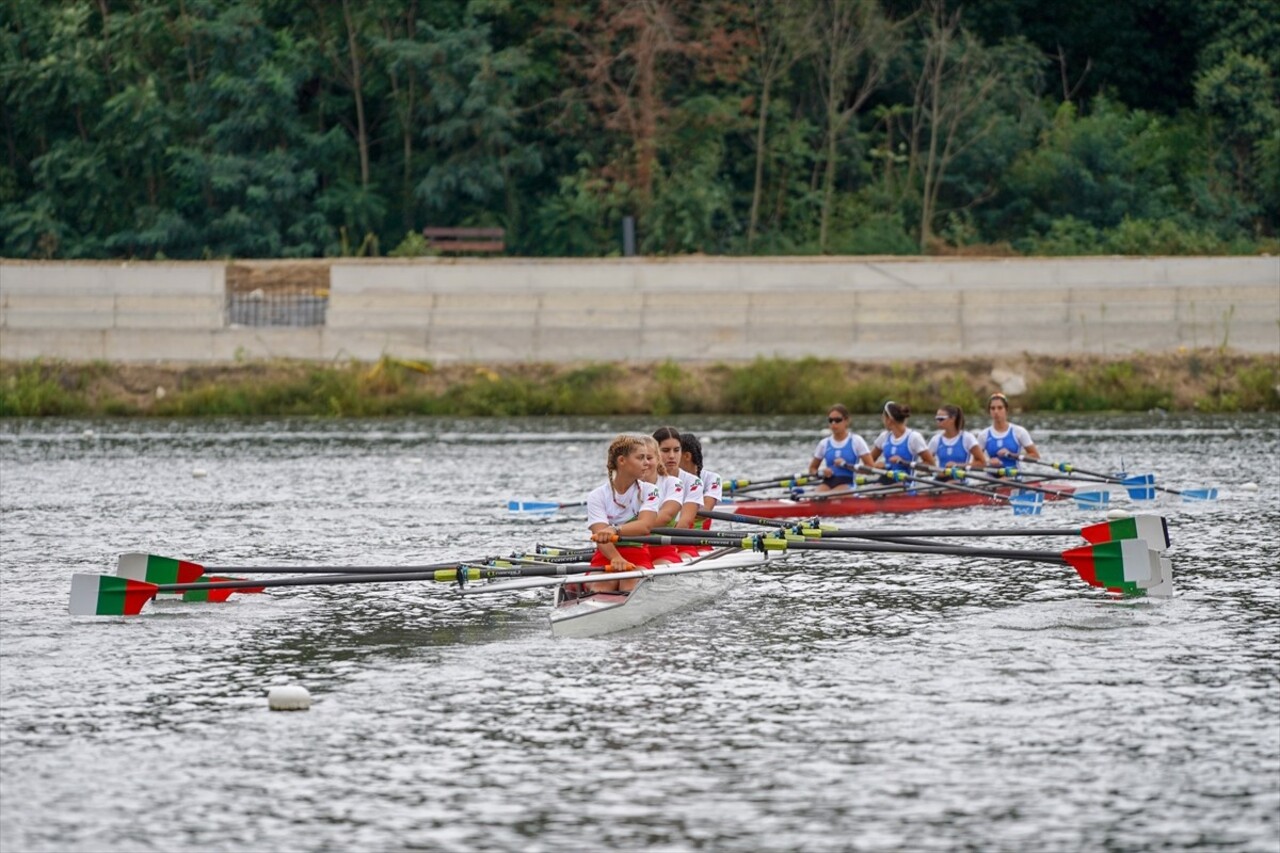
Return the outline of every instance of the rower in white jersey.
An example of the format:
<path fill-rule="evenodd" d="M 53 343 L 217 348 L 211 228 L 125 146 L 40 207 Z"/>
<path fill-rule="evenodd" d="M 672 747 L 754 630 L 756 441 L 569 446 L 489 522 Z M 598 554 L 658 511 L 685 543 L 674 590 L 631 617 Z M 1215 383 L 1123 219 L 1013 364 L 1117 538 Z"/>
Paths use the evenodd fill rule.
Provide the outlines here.
<path fill-rule="evenodd" d="M 654 527 L 665 527 L 676 524 L 685 507 L 686 488 L 682 479 L 669 473 L 661 461 L 658 441 L 651 437 L 643 437 L 654 457 L 654 464 L 650 466 L 645 476 L 646 480 L 657 485 L 659 489 L 659 507 Z M 655 566 L 681 563 L 683 558 L 680 551 L 676 545 L 651 545 L 649 549 Z"/>
<path fill-rule="evenodd" d="M 702 482 L 703 497 L 702 501 L 703 509 L 713 510 L 723 497 L 723 481 L 720 475 L 704 467 L 702 445 L 697 436 L 692 433 L 686 432 L 681 434 L 681 456 L 680 469 L 698 475 Z M 695 521 L 695 527 L 709 531 L 712 522 L 710 518 L 700 517 Z M 712 550 L 711 546 L 699 546 L 698 553 L 704 553 Z"/>
<path fill-rule="evenodd" d="M 682 462 L 684 456 L 682 437 L 674 427 L 664 426 L 654 432 L 653 437 L 658 444 L 659 460 L 667 474 L 679 477 L 682 486 L 683 494 L 681 507 L 671 526 L 686 529 L 692 529 L 700 525 L 700 520 L 696 513 L 703 507 L 704 483 L 699 475 L 684 468 Z M 691 557 L 702 551 L 696 546 L 676 546 L 680 554 Z"/>
<path fill-rule="evenodd" d="M 653 529 L 659 507 L 659 492 L 656 486 L 645 482 L 644 477 L 656 460 L 645 437 L 630 435 L 618 435 L 608 449 L 606 463 L 608 480 L 587 495 L 587 523 L 597 550 L 591 561 L 592 566 L 603 567 L 606 572 L 620 572 L 635 568 L 653 568 L 653 560 L 646 545 L 614 544 L 618 537 L 647 535 Z M 628 591 L 636 585 L 636 580 L 618 581 L 603 580 L 583 584 L 591 592 Z"/>

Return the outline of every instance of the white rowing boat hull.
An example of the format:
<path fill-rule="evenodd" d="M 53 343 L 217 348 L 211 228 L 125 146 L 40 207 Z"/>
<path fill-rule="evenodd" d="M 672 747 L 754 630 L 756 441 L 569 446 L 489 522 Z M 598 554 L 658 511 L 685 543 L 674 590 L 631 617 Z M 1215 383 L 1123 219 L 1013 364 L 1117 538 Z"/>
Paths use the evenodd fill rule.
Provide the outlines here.
<path fill-rule="evenodd" d="M 746 551 L 737 552 L 683 566 L 691 568 L 695 566 L 705 570 L 666 574 L 660 569 L 640 579 L 636 587 L 629 593 L 599 593 L 578 599 L 566 597 L 563 584 L 556 587 L 554 604 L 550 617 L 550 624 L 554 636 L 589 637 L 630 629 L 675 611 L 715 597 L 724 592 L 731 582 L 721 571 L 760 564 L 771 558 L 770 554 Z"/>

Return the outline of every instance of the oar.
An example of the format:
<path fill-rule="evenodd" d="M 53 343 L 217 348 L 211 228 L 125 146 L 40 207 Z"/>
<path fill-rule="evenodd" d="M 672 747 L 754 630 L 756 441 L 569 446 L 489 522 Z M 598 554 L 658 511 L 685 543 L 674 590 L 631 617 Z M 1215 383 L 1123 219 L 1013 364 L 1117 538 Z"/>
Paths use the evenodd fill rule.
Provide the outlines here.
<path fill-rule="evenodd" d="M 859 466 L 863 470 L 869 470 L 903 483 L 909 482 L 918 484 L 923 488 L 941 488 L 981 495 L 996 500 L 1012 501 L 1011 496 L 1000 494 L 997 490 L 965 485 L 948 480 L 924 480 L 907 472 L 891 471 Z"/>
<path fill-rule="evenodd" d="M 1186 501 L 1215 500 L 1219 497 L 1217 487 L 1181 490 L 1159 486 L 1154 483 L 1154 475 L 1141 475 L 1122 477 L 1086 470 L 1067 463 L 1051 462 L 1020 456 L 1020 459 L 1051 468 L 1067 474 L 1076 472 L 1099 478 L 1104 481 L 1120 485 L 1129 490 L 1132 498 L 1134 490 L 1153 489 L 1180 496 Z"/>
<path fill-rule="evenodd" d="M 812 481 L 822 479 L 813 474 L 802 472 L 773 477 L 752 479 L 741 478 L 737 479 L 722 479 L 722 487 L 725 493 L 732 494 L 746 490 L 775 487 L 790 487 L 800 480 Z"/>
<path fill-rule="evenodd" d="M 508 510 L 513 513 L 547 515 L 563 509 L 586 507 L 586 501 L 568 502 L 555 502 L 509 499 L 508 504 Z"/>
<path fill-rule="evenodd" d="M 815 550 L 879 553 L 924 554 L 1038 562 L 1071 565 L 1088 584 L 1131 595 L 1168 596 L 1172 594 L 1172 575 L 1169 560 L 1150 548 L 1145 540 L 1137 539 L 1104 542 L 1071 549 L 1063 552 L 925 545 L 906 545 L 891 543 L 811 541 L 793 537 L 783 538 L 757 536 L 738 540 L 739 547 L 768 551 Z M 694 544 L 720 546 L 734 544 L 734 539 L 714 537 L 698 539 L 681 536 L 628 537 L 647 544 Z"/>
<path fill-rule="evenodd" d="M 225 596 L 233 592 L 262 591 L 268 588 L 283 587 L 419 581 L 457 582 L 460 568 L 465 579 L 529 575 L 566 574 L 590 571 L 590 567 L 579 560 L 557 564 L 539 561 L 531 565 L 504 565 L 502 558 L 493 558 L 496 565 L 474 566 L 458 561 L 408 569 L 404 567 L 329 567 L 325 571 L 342 573 L 316 576 L 289 577 L 260 580 L 211 580 L 206 576 L 200 581 L 155 583 L 124 576 L 81 574 L 73 574 L 70 611 L 74 615 L 133 615 L 140 612 L 145 603 L 161 593 L 181 593 L 185 597 L 194 593 Z M 182 562 L 181 576 L 189 576 L 191 563 Z M 285 567 L 240 567 L 240 571 L 265 568 L 274 571 Z M 168 570 L 157 569 L 158 575 Z"/>
<path fill-rule="evenodd" d="M 1158 515 L 1140 515 L 1107 521 L 1078 528 L 948 529 L 943 528 L 921 529 L 842 529 L 813 520 L 781 526 L 768 519 L 713 510 L 700 510 L 698 514 L 715 520 L 793 530 L 803 536 L 818 538 L 862 538 L 876 540 L 949 537 L 1078 536 L 1092 543 L 1129 539 L 1142 539 L 1161 549 L 1168 549 L 1170 542 L 1166 518 Z"/>
<path fill-rule="evenodd" d="M 963 479 L 1037 493 L 1057 499 L 1074 496 L 1070 493 L 1065 493 L 1061 490 L 1044 488 L 1020 481 L 1007 480 L 981 473 L 966 470 L 962 468 L 953 468 L 949 471 L 955 479 Z M 917 462 L 911 462 L 913 468 L 935 474 L 942 473 L 944 469 Z M 1016 469 L 998 469 L 1006 476 L 1012 476 L 1016 473 Z M 1102 503 L 1101 497 L 1096 502 Z M 933 482 L 945 482 L 940 480 Z"/>
<path fill-rule="evenodd" d="M 654 569 L 638 569 L 622 572 L 612 572 L 605 574 L 593 574 L 581 579 L 587 582 L 603 580 L 609 581 L 659 577 L 711 571 L 722 571 L 732 568 L 744 568 L 740 566 L 727 566 L 694 562 L 685 564 L 659 567 Z M 497 583 L 466 587 L 457 591 L 464 596 L 561 585 L 570 579 L 557 577 L 555 578 L 529 578 Z M 598 566 L 590 570 L 597 573 L 602 571 Z"/>

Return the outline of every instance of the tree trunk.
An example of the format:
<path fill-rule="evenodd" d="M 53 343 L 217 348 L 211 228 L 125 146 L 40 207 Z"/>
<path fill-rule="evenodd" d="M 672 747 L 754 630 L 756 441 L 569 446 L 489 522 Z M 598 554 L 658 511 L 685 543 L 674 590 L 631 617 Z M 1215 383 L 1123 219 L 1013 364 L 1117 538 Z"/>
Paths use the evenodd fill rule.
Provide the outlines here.
<path fill-rule="evenodd" d="M 747 241 L 747 251 L 751 251 L 757 231 L 763 186 L 763 175 L 767 121 L 770 100 L 771 80 L 766 78 L 763 83 L 759 118 L 756 139 L 756 151 L 754 183 Z"/>
<path fill-rule="evenodd" d="M 362 188 L 367 190 L 370 178 L 369 151 L 362 87 L 362 70 L 354 22 L 351 14 L 349 0 L 343 0 L 343 17 L 347 31 L 352 77 L 352 87 L 357 116 L 357 142 L 359 153 Z"/>

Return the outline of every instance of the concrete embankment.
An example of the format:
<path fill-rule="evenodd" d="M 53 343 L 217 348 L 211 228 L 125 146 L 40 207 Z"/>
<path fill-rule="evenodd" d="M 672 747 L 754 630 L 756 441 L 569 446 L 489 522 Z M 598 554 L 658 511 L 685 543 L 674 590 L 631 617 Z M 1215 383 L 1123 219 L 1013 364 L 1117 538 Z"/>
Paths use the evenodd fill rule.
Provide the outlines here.
<path fill-rule="evenodd" d="M 305 262 L 112 263 L 0 262 L 0 359 L 210 364 L 269 358 L 375 361 L 386 355 L 441 364 L 472 363 L 619 361 L 733 362 L 765 357 L 892 361 L 1015 354 L 1106 357 L 1219 347 L 1246 353 L 1280 354 L 1280 259 L 1265 257 L 1196 258 L 1089 258 L 1065 259 L 713 258 L 553 260 L 509 259 L 330 260 Z"/>

